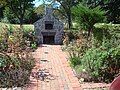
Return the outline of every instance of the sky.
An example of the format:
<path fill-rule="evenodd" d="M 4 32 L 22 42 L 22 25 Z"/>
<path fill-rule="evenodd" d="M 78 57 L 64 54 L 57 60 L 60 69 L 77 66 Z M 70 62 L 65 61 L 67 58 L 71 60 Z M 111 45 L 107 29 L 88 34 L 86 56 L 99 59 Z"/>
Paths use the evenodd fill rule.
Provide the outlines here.
<path fill-rule="evenodd" d="M 35 3 L 35 7 L 37 7 L 43 3 L 42 0 L 35 0 L 34 3 Z"/>
<path fill-rule="evenodd" d="M 43 1 L 41 0 L 35 0 L 34 3 L 35 3 L 35 7 L 37 7 L 42 4 L 43 4 Z M 56 1 L 53 5 L 53 8 L 59 7 L 61 5 L 57 2 Z M 51 0 L 45 0 L 48 1 L 53 1 Z"/>
<path fill-rule="evenodd" d="M 35 3 L 35 7 L 37 7 L 42 4 L 43 4 L 43 0 L 35 0 L 34 3 Z M 47 1 L 53 1 L 51 0 L 44 0 Z"/>

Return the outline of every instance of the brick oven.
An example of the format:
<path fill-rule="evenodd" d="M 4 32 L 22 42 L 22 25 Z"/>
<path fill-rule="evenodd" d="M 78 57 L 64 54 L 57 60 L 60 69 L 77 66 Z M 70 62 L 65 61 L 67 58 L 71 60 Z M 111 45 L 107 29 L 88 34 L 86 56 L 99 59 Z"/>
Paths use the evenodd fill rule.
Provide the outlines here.
<path fill-rule="evenodd" d="M 62 44 L 63 32 L 64 26 L 62 22 L 58 19 L 53 16 L 53 8 L 49 7 L 46 7 L 45 10 L 45 14 L 42 19 L 40 19 L 34 23 L 34 27 L 35 31 L 38 41 L 39 44 Z"/>

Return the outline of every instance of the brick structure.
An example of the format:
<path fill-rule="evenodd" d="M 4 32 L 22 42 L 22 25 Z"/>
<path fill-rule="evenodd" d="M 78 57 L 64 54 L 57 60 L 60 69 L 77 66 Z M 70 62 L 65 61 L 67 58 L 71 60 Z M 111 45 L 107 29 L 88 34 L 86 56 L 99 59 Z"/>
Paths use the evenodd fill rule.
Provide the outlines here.
<path fill-rule="evenodd" d="M 41 44 L 62 44 L 63 32 L 64 26 L 62 22 L 61 22 L 53 16 L 53 9 L 51 8 L 46 7 L 45 12 L 45 14 L 43 18 L 41 19 L 40 19 L 34 23 L 34 26 L 37 38 L 38 38 L 38 43 Z"/>

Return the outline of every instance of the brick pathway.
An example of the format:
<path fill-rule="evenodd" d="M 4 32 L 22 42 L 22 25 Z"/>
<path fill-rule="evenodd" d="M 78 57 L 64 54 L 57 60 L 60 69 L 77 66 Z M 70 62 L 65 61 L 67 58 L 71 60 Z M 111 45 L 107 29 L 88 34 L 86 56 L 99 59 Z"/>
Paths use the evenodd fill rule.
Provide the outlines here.
<path fill-rule="evenodd" d="M 42 46 L 38 48 L 34 54 L 34 56 L 36 60 L 36 67 L 32 70 L 33 74 L 32 75 L 30 79 L 31 79 L 31 83 L 27 89 L 25 90 L 81 90 L 79 82 L 77 78 L 74 74 L 67 60 L 67 56 L 63 51 L 62 53 L 61 46 L 59 45 L 42 45 Z M 36 75 L 35 76 L 34 72 L 36 73 L 40 68 L 41 72 L 44 72 L 45 78 L 43 82 L 39 77 L 38 79 L 34 78 Z M 34 77 L 32 77 L 33 75 Z"/>
<path fill-rule="evenodd" d="M 83 83 L 80 84 L 82 89 L 83 90 L 109 90 L 109 88 L 110 84 L 102 83 L 95 83 L 89 82 L 91 83 L 85 83 L 81 84 Z"/>

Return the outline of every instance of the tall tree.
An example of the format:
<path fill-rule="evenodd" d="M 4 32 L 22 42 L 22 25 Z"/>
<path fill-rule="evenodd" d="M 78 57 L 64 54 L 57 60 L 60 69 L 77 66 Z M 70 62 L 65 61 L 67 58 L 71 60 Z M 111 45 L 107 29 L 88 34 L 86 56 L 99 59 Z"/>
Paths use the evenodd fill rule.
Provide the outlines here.
<path fill-rule="evenodd" d="M 120 23 L 120 0 L 109 0 L 108 2 L 104 4 L 105 5 L 101 7 L 106 11 L 107 19 L 109 22 L 116 23 Z"/>
<path fill-rule="evenodd" d="M 120 0 L 82 0 L 81 2 L 91 8 L 93 8 L 99 6 L 104 10 L 106 11 L 106 14 L 108 22 L 116 23 L 120 23 Z"/>
<path fill-rule="evenodd" d="M 0 19 L 3 18 L 3 13 L 4 7 L 0 6 Z"/>
<path fill-rule="evenodd" d="M 102 5 L 110 0 L 81 0 L 81 3 L 88 6 L 90 8 L 94 8 L 100 5 Z"/>
<path fill-rule="evenodd" d="M 78 4 L 80 0 L 53 0 L 59 2 L 61 6 L 60 5 L 60 9 L 57 10 L 62 13 L 67 19 L 68 24 L 68 28 L 71 28 L 72 26 L 72 17 L 71 8 L 77 4 Z"/>
<path fill-rule="evenodd" d="M 4 6 L 6 3 L 6 1 L 4 0 L 0 0 L 0 19 L 3 18 L 3 14 Z"/>
<path fill-rule="evenodd" d="M 0 6 L 4 6 L 6 4 L 6 0 L 0 0 Z"/>
<path fill-rule="evenodd" d="M 25 15 L 26 10 L 31 7 L 33 6 L 33 1 L 35 0 L 6 0 L 6 4 L 11 10 L 19 20 L 21 26 L 23 24 L 23 20 Z"/>
<path fill-rule="evenodd" d="M 35 22 L 38 17 L 36 13 L 34 12 L 34 8 L 32 7 L 28 9 L 25 11 L 24 19 L 23 17 L 24 21 L 25 22 L 23 23 L 28 24 Z M 19 24 L 19 20 L 9 7 L 5 7 L 3 14 L 3 15 L 6 20 L 6 17 L 9 22 L 10 23 L 15 24 Z M 31 19 L 31 17 L 32 17 L 32 18 Z"/>
<path fill-rule="evenodd" d="M 39 6 L 35 8 L 35 13 L 36 13 L 42 17 L 44 14 L 45 9 L 45 5 L 43 4 L 41 5 L 39 5 Z"/>
<path fill-rule="evenodd" d="M 98 7 L 91 9 L 85 6 L 81 5 L 77 5 L 77 7 L 74 7 L 72 10 L 73 13 L 75 17 L 75 21 L 79 23 L 82 29 L 89 31 L 88 32 L 88 36 L 90 36 L 90 34 L 93 30 L 93 28 L 94 24 L 99 22 L 103 22 L 104 18 L 105 18 L 104 15 L 104 11 L 103 11 Z"/>

